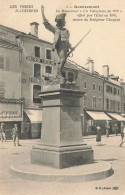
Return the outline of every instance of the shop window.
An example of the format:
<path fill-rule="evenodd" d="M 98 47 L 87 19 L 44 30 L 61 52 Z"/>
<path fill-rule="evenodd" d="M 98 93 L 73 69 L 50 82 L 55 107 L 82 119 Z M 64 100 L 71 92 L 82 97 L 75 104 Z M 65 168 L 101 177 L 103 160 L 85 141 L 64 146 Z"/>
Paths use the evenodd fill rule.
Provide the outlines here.
<path fill-rule="evenodd" d="M 93 97 L 92 101 L 93 100 L 92 102 L 93 106 L 93 108 L 96 108 L 96 97 Z"/>
<path fill-rule="evenodd" d="M 52 67 L 50 66 L 46 66 L 45 69 L 45 73 L 53 74 L 52 73 Z"/>
<path fill-rule="evenodd" d="M 0 58 L 0 69 L 4 69 L 5 60 L 3 55 L 1 55 Z"/>
<path fill-rule="evenodd" d="M 41 99 L 38 95 L 41 90 L 41 86 L 37 85 L 34 85 L 33 88 L 33 103 L 41 103 Z"/>
<path fill-rule="evenodd" d="M 35 57 L 40 57 L 40 47 L 35 46 Z"/>
<path fill-rule="evenodd" d="M 5 127 L 6 137 L 8 139 L 12 139 L 12 137 L 11 132 L 13 128 L 15 123 L 16 123 L 19 131 L 19 137 L 20 139 L 21 131 L 21 123 L 18 121 L 15 122 L 15 121 L 10 122 L 12 121 L 7 122 L 9 121 L 5 122 L 4 123 Z"/>
<path fill-rule="evenodd" d="M 41 76 L 41 65 L 39 64 L 34 64 L 34 77 L 36 78 L 40 78 Z"/>
<path fill-rule="evenodd" d="M 68 72 L 68 81 L 71 82 L 73 81 L 73 73 L 72 72 Z"/>
<path fill-rule="evenodd" d="M 52 56 L 51 58 L 51 50 L 50 49 L 46 49 L 46 59 L 51 60 Z"/>
<path fill-rule="evenodd" d="M 106 109 L 109 110 L 109 99 L 106 99 Z"/>

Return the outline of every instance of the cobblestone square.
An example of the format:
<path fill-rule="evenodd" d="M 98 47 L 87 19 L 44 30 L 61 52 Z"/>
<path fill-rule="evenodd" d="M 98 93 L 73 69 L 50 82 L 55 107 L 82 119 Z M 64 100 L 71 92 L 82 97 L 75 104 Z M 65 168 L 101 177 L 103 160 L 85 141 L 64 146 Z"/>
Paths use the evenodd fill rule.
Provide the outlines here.
<path fill-rule="evenodd" d="M 120 135 L 116 136 L 117 135 L 110 135 L 107 139 L 106 135 L 102 136 L 102 146 L 96 146 L 96 140 L 95 136 L 85 136 L 83 139 L 87 145 L 91 145 L 94 150 L 94 159 L 100 161 L 105 161 L 111 163 L 114 173 L 112 176 L 102 180 L 87 182 L 68 183 L 46 182 L 27 180 L 13 176 L 10 172 L 10 166 L 16 164 L 20 163 L 20 161 L 25 160 L 30 157 L 30 152 L 32 145 L 37 143 L 41 140 L 37 139 L 31 140 L 20 140 L 21 146 L 13 147 L 13 143 L 10 139 L 6 142 L 0 142 L 0 195 L 33 195 L 31 194 L 40 195 L 63 195 L 61 194 L 68 195 L 81 195 L 85 194 L 89 195 L 98 194 L 102 195 L 104 194 L 115 195 L 113 194 L 121 195 L 125 195 L 125 187 L 124 183 L 125 179 L 125 173 L 124 169 L 125 163 L 125 148 L 124 144 L 122 149 L 120 146 L 121 139 Z"/>

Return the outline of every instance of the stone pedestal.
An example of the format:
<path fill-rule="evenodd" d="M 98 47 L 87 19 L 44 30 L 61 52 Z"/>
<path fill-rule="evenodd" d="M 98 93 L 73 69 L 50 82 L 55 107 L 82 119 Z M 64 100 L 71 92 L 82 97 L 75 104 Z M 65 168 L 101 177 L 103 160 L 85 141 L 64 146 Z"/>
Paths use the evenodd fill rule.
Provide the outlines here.
<path fill-rule="evenodd" d="M 43 112 L 42 131 L 41 140 L 40 144 L 33 146 L 31 153 L 31 163 L 41 164 L 59 169 L 65 168 L 67 167 L 79 165 L 87 163 L 91 163 L 93 160 L 93 151 L 91 147 L 83 143 L 82 136 L 81 122 L 80 120 L 81 116 L 80 115 L 81 111 L 80 104 L 80 98 L 85 94 L 76 87 L 71 85 L 70 86 L 62 84 L 62 85 L 58 84 L 56 85 L 44 86 L 43 91 L 40 95 L 43 100 Z"/>

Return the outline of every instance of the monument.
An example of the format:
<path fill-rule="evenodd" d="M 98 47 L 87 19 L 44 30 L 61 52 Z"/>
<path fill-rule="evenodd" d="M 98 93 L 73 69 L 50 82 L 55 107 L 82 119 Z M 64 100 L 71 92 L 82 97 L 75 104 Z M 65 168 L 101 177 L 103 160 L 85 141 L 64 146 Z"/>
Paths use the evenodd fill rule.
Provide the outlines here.
<path fill-rule="evenodd" d="M 59 169 L 82 164 L 89 163 L 93 162 L 93 151 L 91 147 L 83 143 L 82 137 L 82 133 L 80 117 L 80 98 L 85 94 L 80 91 L 74 86 L 69 88 L 64 84 L 58 84 L 56 85 L 52 85 L 44 87 L 44 91 L 39 94 L 43 99 L 43 116 L 42 131 L 41 142 L 39 145 L 33 146 L 31 153 L 31 163 L 42 164 L 53 167 Z"/>
<path fill-rule="evenodd" d="M 81 91 L 77 85 L 73 84 L 68 84 L 65 80 L 62 75 L 62 70 L 66 61 L 68 55 L 74 50 L 69 43 L 69 32 L 64 28 L 65 22 L 65 14 L 59 14 L 56 18 L 57 26 L 55 27 L 52 26 L 45 17 L 44 12 L 44 8 L 42 5 L 42 14 L 45 26 L 54 33 L 54 45 L 53 49 L 56 50 L 59 58 L 59 62 L 57 64 L 57 73 L 54 78 L 51 78 L 47 85 L 44 85 L 41 93 L 40 91 L 40 95 L 43 100 L 43 114 L 42 127 L 41 138 L 40 142 L 32 147 L 30 158 L 24 159 L 18 164 L 12 165 L 10 169 L 11 173 L 19 177 L 47 182 L 53 182 L 51 181 L 62 182 L 79 182 L 96 180 L 103 179 L 112 175 L 113 173 L 112 167 L 109 163 L 101 161 L 99 162 L 93 160 L 93 151 L 91 146 L 87 146 L 83 141 L 82 137 L 81 118 L 81 112 L 80 99 L 84 96 L 84 92 Z M 74 47 L 75 48 L 82 40 Z"/>
<path fill-rule="evenodd" d="M 66 61 L 68 54 L 69 50 L 72 50 L 71 44 L 69 42 L 69 32 L 65 27 L 64 29 L 65 23 L 65 18 L 66 14 L 61 14 L 57 15 L 55 21 L 57 22 L 56 27 L 53 27 L 48 21 L 45 16 L 44 12 L 44 8 L 45 7 L 41 6 L 43 21 L 46 28 L 54 34 L 54 39 L 53 50 L 56 50 L 59 58 L 58 69 L 54 84 L 52 81 L 51 85 L 45 86 L 44 85 L 42 93 L 40 91 L 40 95 L 43 100 L 43 114 L 42 129 L 41 142 L 33 147 L 31 151 L 31 163 L 36 164 L 40 164 L 45 165 L 59 169 L 93 162 L 93 151 L 91 147 L 86 145 L 83 141 L 82 136 L 81 121 L 81 114 L 80 99 L 84 94 L 84 92 L 80 91 L 78 86 L 66 84 L 62 75 L 62 70 Z"/>

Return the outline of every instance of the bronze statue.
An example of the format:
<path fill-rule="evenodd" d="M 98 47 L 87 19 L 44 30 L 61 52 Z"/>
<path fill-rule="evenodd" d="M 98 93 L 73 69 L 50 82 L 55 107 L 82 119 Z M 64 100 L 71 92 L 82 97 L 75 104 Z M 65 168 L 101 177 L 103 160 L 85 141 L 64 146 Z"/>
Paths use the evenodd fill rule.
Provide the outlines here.
<path fill-rule="evenodd" d="M 56 24 L 56 27 L 55 27 L 49 23 L 49 22 L 46 18 L 44 12 L 44 6 L 41 6 L 42 17 L 43 19 L 43 23 L 46 29 L 47 29 L 53 33 L 54 34 L 53 51 L 56 50 L 59 58 L 60 60 L 58 64 L 58 69 L 57 76 L 55 76 L 59 79 L 65 80 L 64 79 L 62 75 L 62 70 L 65 64 L 66 60 L 67 59 L 69 50 L 72 50 L 71 44 L 69 42 L 69 35 L 70 37 L 69 31 L 65 28 L 64 28 L 66 21 L 65 23 L 65 18 L 66 14 L 64 13 L 62 13 L 56 16 L 55 20 Z"/>

